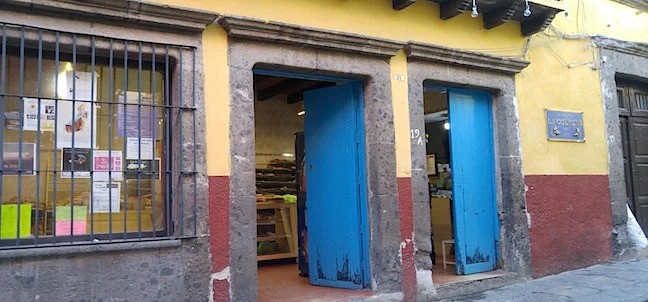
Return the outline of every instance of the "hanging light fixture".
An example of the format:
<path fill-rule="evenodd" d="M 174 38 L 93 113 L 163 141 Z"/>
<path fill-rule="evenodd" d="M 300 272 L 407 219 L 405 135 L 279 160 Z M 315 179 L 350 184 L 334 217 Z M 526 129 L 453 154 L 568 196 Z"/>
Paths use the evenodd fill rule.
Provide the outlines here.
<path fill-rule="evenodd" d="M 473 0 L 472 3 L 472 8 L 471 17 L 476 18 L 479 16 L 478 9 L 477 10 L 476 0 Z"/>
<path fill-rule="evenodd" d="M 525 0 L 525 9 L 523 13 L 524 17 L 529 17 L 532 13 L 530 9 L 530 6 L 528 0 Z"/>
<path fill-rule="evenodd" d="M 300 102 L 300 106 L 297 112 L 298 117 L 299 116 L 302 116 L 306 114 L 304 107 L 303 102 L 304 101 Z"/>

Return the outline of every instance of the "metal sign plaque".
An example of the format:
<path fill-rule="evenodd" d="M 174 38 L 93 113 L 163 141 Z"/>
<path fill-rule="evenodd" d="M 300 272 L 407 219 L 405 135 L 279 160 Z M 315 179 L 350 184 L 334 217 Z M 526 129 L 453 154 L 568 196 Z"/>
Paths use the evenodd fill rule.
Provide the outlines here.
<path fill-rule="evenodd" d="M 547 140 L 558 141 L 583 142 L 585 141 L 585 137 L 583 121 L 583 112 L 578 112 L 558 111 L 552 110 L 546 110 L 547 126 Z"/>

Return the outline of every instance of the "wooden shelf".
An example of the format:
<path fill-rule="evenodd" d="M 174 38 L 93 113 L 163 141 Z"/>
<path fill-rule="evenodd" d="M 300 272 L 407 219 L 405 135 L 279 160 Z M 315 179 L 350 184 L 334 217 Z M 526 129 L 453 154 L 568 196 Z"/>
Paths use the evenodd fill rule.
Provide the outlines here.
<path fill-rule="evenodd" d="M 298 256 L 297 247 L 297 222 L 296 203 L 270 202 L 265 203 L 259 202 L 257 205 L 257 211 L 263 211 L 263 218 L 257 221 L 257 228 L 262 230 L 261 233 L 266 233 L 270 232 L 274 234 L 269 236 L 257 236 L 257 242 L 258 252 L 257 259 L 258 261 L 290 258 L 294 258 Z M 260 246 L 264 244 L 268 244 L 263 248 L 271 250 L 263 250 Z"/>
<path fill-rule="evenodd" d="M 278 253 L 276 254 L 258 255 L 257 258 L 258 261 L 273 260 L 290 258 L 294 258 L 297 257 L 296 253 Z"/>
<path fill-rule="evenodd" d="M 258 242 L 265 241 L 274 241 L 284 239 L 289 239 L 293 236 L 289 235 L 277 235 L 273 236 L 258 236 L 257 239 Z"/>

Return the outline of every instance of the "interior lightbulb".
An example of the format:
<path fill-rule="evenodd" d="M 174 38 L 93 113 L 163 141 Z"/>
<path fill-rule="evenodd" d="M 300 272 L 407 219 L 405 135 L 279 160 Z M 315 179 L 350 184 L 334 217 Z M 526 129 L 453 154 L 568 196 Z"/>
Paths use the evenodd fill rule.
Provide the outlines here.
<path fill-rule="evenodd" d="M 528 1 L 529 0 L 525 1 L 526 5 L 525 9 L 523 13 L 524 17 L 529 17 L 532 13 L 530 9 L 530 5 L 529 5 Z"/>
<path fill-rule="evenodd" d="M 445 130 L 449 130 L 450 129 L 450 125 L 449 122 L 445 122 L 444 125 L 443 124 Z"/>
<path fill-rule="evenodd" d="M 477 9 L 476 0 L 473 0 L 472 3 L 472 8 L 471 17 L 476 18 L 477 18 L 479 14 Z"/>

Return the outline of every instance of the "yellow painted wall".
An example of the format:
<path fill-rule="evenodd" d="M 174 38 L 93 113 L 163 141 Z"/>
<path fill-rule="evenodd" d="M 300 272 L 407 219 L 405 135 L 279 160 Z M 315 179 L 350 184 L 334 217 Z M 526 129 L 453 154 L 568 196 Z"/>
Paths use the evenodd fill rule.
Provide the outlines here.
<path fill-rule="evenodd" d="M 203 54 L 205 78 L 205 105 L 206 127 L 207 171 L 209 176 L 228 176 L 230 173 L 230 143 L 229 138 L 230 92 L 229 73 L 227 53 L 227 34 L 223 29 L 215 25 L 210 25 L 203 33 Z"/>
<path fill-rule="evenodd" d="M 489 30 L 483 29 L 481 18 L 473 19 L 467 12 L 444 22 L 439 17 L 439 5 L 430 1 L 418 1 L 402 11 L 392 10 L 392 0 L 237 0 L 152 0 L 155 2 L 211 11 L 221 14 L 237 15 L 264 20 L 269 20 L 311 27 L 348 32 L 401 41 L 411 40 L 444 45 L 450 47 L 479 50 L 506 55 L 518 55 L 523 46 L 524 40 L 520 33 L 519 23 L 514 22 Z"/>
<path fill-rule="evenodd" d="M 243 1 L 171 0 L 152 0 L 155 2 L 215 12 L 221 14 L 236 15 L 259 19 L 324 29 L 348 32 L 400 41 L 415 41 L 483 52 L 505 56 L 518 56 L 522 54 L 525 39 L 520 33 L 520 26 L 515 21 L 490 30 L 483 29 L 481 17 L 474 19 L 467 12 L 447 21 L 440 20 L 438 4 L 428 1 L 420 1 L 401 11 L 392 10 L 392 0 L 247 0 Z M 211 25 L 204 35 L 206 78 L 207 126 L 208 175 L 229 175 L 229 146 L 226 133 L 228 128 L 228 110 L 227 103 L 229 99 L 227 76 L 228 72 L 226 59 L 227 39 L 222 32 Z M 411 173 L 411 163 L 409 133 L 409 118 L 406 57 L 401 51 L 397 56 L 391 59 L 392 84 L 396 134 L 397 169 L 399 177 L 409 177 Z M 404 79 L 396 79 L 396 74 L 403 75 Z"/>
<path fill-rule="evenodd" d="M 555 30 L 550 29 L 531 38 L 527 55 L 532 64 L 517 77 L 517 92 L 521 122 L 522 149 L 524 158 L 523 167 L 526 174 L 607 174 L 607 158 L 599 76 L 597 71 L 590 68 L 596 65 L 595 52 L 584 34 L 601 34 L 632 41 L 648 41 L 648 27 L 648 15 L 609 0 L 572 0 L 568 1 L 536 0 L 545 4 L 565 8 L 569 15 L 558 14 L 554 20 Z M 402 41 L 416 41 L 506 56 L 521 57 L 524 53 L 525 38 L 521 36 L 519 24 L 515 21 L 488 31 L 483 29 L 481 18 L 473 19 L 466 13 L 447 21 L 439 19 L 439 5 L 430 1 L 420 1 L 401 11 L 391 9 L 391 0 L 248 0 L 244 1 L 170 0 L 152 0 L 157 3 L 176 5 L 219 13 L 347 32 Z M 209 175 L 229 175 L 229 90 L 227 60 L 227 37 L 221 29 L 213 24 L 204 34 L 204 53 L 206 81 L 208 170 Z M 410 177 L 409 112 L 407 99 L 406 58 L 401 52 L 391 59 L 392 93 L 395 117 L 397 166 L 398 177 Z M 544 109 L 584 111 L 586 143 L 563 143 L 546 141 Z"/>
<path fill-rule="evenodd" d="M 394 110 L 395 143 L 396 147 L 397 177 L 411 177 L 411 159 L 410 136 L 409 132 L 410 126 L 409 116 L 408 95 L 407 64 L 407 58 L 404 51 L 400 51 L 390 60 L 392 85 L 392 102 Z"/>
<path fill-rule="evenodd" d="M 568 62 L 585 62 L 587 58 L 580 54 L 588 42 L 577 40 L 573 41 L 555 40 L 548 44 L 532 48 L 528 54 L 532 64 L 516 77 L 516 87 L 519 107 L 524 175 L 539 175 L 572 174 L 595 175 L 607 174 L 607 146 L 605 138 L 604 120 L 598 71 L 593 70 L 586 65 L 569 69 L 557 56 L 554 51 Z M 583 112 L 584 125 L 586 141 L 582 143 L 547 141 L 546 136 L 546 122 L 545 109 Z M 542 38 L 534 38 L 532 42 L 548 40 Z"/>
<path fill-rule="evenodd" d="M 516 87 L 519 107 L 524 175 L 562 175 L 567 174 L 590 175 L 604 175 L 608 173 L 607 167 L 608 159 L 603 107 L 597 54 L 587 35 L 605 35 L 619 39 L 644 42 L 648 40 L 648 13 L 637 14 L 636 10 L 609 0 L 572 0 L 567 3 L 567 17 L 562 13 L 557 15 L 553 23 L 554 28 L 550 28 L 543 33 L 533 36 L 528 54 L 531 65 L 516 77 Z M 583 111 L 586 143 L 551 142 L 546 140 L 546 128 L 545 109 L 576 111 Z"/>
<path fill-rule="evenodd" d="M 616 2 L 608 0 L 571 0 L 568 2 L 568 18 L 563 14 L 559 14 L 554 20 L 552 24 L 565 33 L 572 34 L 578 34 L 601 35 L 623 40 L 641 42 L 648 42 L 648 12 L 641 13 L 638 10 Z"/>

